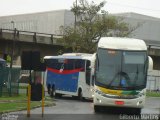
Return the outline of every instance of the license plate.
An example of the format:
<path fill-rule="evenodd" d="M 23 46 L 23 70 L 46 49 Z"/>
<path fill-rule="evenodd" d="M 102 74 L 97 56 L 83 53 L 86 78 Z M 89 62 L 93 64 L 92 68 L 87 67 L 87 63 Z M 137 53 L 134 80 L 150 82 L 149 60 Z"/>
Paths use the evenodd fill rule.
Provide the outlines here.
<path fill-rule="evenodd" d="M 115 101 L 115 104 L 118 105 L 124 105 L 124 101 Z"/>

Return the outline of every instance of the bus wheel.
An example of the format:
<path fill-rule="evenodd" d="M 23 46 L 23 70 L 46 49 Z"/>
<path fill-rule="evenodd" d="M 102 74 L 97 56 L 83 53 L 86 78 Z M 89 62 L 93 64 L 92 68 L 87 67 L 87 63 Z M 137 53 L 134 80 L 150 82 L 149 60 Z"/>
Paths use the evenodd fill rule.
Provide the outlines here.
<path fill-rule="evenodd" d="M 134 108 L 134 114 L 136 115 L 140 115 L 141 113 L 141 108 Z"/>
<path fill-rule="evenodd" d="M 49 84 L 47 87 L 48 91 L 49 96 L 51 93 L 51 86 Z"/>
<path fill-rule="evenodd" d="M 84 100 L 82 90 L 80 89 L 79 88 L 78 95 L 79 100 L 83 101 Z"/>
<path fill-rule="evenodd" d="M 101 111 L 101 110 L 100 106 L 98 106 L 94 105 L 94 109 L 95 113 L 97 113 Z"/>
<path fill-rule="evenodd" d="M 55 93 L 56 95 L 55 91 L 55 87 L 53 85 L 50 96 L 53 97 L 55 97 Z"/>
<path fill-rule="evenodd" d="M 62 94 L 58 93 L 57 92 L 55 96 L 59 98 L 63 97 L 62 96 Z"/>

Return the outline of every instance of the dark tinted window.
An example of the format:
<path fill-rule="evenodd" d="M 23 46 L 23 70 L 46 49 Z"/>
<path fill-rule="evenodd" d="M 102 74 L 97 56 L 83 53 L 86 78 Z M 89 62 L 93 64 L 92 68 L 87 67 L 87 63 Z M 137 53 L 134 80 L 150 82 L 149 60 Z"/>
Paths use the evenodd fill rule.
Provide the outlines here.
<path fill-rule="evenodd" d="M 90 85 L 91 70 L 90 67 L 91 63 L 88 59 L 86 62 L 86 84 Z"/>
<path fill-rule="evenodd" d="M 47 67 L 54 68 L 52 69 L 57 69 L 58 70 L 63 68 L 65 70 L 70 70 L 82 68 L 84 69 L 85 67 L 85 61 L 84 60 L 76 59 L 49 59 L 45 60 Z"/>

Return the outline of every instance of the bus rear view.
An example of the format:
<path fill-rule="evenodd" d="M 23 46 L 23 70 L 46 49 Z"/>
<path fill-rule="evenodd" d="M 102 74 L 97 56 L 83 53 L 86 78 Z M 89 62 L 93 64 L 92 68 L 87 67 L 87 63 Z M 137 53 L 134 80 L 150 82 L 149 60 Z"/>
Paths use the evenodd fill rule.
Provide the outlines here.
<path fill-rule="evenodd" d="M 101 106 L 105 106 L 122 107 L 134 108 L 134 112 L 138 115 L 141 111 L 141 108 L 143 108 L 145 101 L 146 88 L 147 74 L 148 62 L 147 47 L 143 40 L 127 38 L 106 37 L 102 38 L 101 38 L 98 44 L 97 54 L 96 61 L 95 82 L 94 103 L 94 108 L 95 112 L 98 112 L 101 108 Z"/>

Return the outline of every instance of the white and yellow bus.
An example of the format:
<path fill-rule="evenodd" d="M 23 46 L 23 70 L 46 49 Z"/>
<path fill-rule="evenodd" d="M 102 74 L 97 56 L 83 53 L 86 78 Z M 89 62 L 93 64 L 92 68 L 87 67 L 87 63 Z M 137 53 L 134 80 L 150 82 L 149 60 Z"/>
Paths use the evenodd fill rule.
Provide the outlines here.
<path fill-rule="evenodd" d="M 142 40 L 130 38 L 110 37 L 102 37 L 98 43 L 97 53 L 96 58 L 95 78 L 94 93 L 94 108 L 95 112 L 96 112 L 100 111 L 102 106 L 121 107 L 134 108 L 133 111 L 137 114 L 141 113 L 141 108 L 143 108 L 145 102 L 146 86 L 147 78 L 148 58 L 147 51 L 147 47 L 144 41 Z"/>

